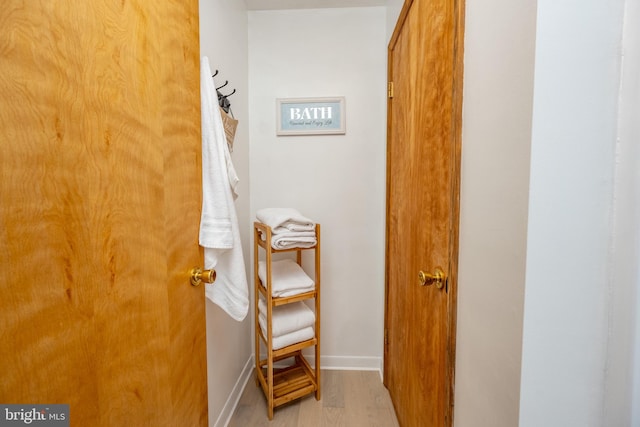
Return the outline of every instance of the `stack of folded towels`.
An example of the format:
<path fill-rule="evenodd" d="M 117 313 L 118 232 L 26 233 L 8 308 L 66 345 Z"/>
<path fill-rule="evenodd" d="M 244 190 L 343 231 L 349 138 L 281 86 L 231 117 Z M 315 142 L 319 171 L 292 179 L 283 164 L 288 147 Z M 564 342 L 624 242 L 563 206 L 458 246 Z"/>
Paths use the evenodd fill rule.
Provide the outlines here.
<path fill-rule="evenodd" d="M 266 208 L 257 211 L 256 216 L 257 220 L 271 228 L 271 246 L 275 249 L 308 248 L 316 246 L 317 240 L 315 230 L 316 226 L 314 222 L 293 208 Z M 272 333 L 272 349 L 277 350 L 299 342 L 314 338 L 315 313 L 303 302 L 299 301 L 294 303 L 285 304 L 272 308 L 272 321 L 270 326 Z M 287 297 L 313 291 L 315 287 L 315 283 L 306 273 L 301 266 L 291 259 L 283 259 L 271 261 L 271 293 L 273 297 Z M 258 304 L 259 314 L 259 323 L 263 336 L 267 339 L 267 306 L 265 301 L 261 296 Z M 258 275 L 261 282 L 266 285 L 267 281 L 267 266 L 265 261 L 258 261 Z M 262 234 L 261 239 L 267 239 Z"/>
<path fill-rule="evenodd" d="M 271 288 L 273 297 L 286 297 L 312 291 L 315 289 L 315 283 L 295 261 L 291 259 L 276 260 L 271 262 Z M 265 261 L 259 261 L 258 266 L 258 275 L 261 282 L 266 285 L 267 273 L 267 266 Z"/>
<path fill-rule="evenodd" d="M 315 231 L 315 222 L 305 217 L 298 211 L 292 208 L 266 208 L 257 211 L 256 218 L 261 222 L 269 226 L 272 231 L 272 247 L 275 249 L 286 249 L 298 247 L 303 248 L 309 248 L 315 246 L 317 242 Z M 262 236 L 263 240 L 266 237 Z"/>
<path fill-rule="evenodd" d="M 272 308 L 272 349 L 276 350 L 300 342 L 314 338 L 315 334 L 313 326 L 315 322 L 315 316 L 312 310 L 302 301 L 297 302 L 274 307 Z M 259 301 L 259 322 L 263 337 L 267 338 L 267 329 L 266 315 L 267 307 L 262 297 Z"/>
<path fill-rule="evenodd" d="M 276 350 L 298 342 L 314 338 L 314 330 L 315 316 L 312 310 L 303 302 L 299 302 L 273 307 L 272 316 L 272 348 Z M 315 290 L 315 283 L 296 262 L 290 259 L 274 260 L 271 265 L 271 288 L 273 297 L 285 297 Z M 259 322 L 263 336 L 267 338 L 266 305 L 262 297 L 259 302 Z M 265 261 L 259 261 L 258 276 L 262 283 L 266 283 L 266 265 Z"/>

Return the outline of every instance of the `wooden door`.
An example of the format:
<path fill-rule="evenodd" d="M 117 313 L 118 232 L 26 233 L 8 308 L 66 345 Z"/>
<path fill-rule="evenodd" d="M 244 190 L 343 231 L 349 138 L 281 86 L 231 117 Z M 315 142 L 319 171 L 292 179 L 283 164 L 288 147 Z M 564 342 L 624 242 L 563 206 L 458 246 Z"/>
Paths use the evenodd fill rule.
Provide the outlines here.
<path fill-rule="evenodd" d="M 463 0 L 415 0 L 406 2 L 389 46 L 389 64 L 390 96 L 388 104 L 387 199 L 387 261 L 385 331 L 385 384 L 389 390 L 401 426 L 452 426 L 453 382 L 455 355 L 455 325 L 460 144 Z M 419 278 L 419 271 L 433 275 L 439 267 L 445 275 L 441 290 L 433 280 L 422 286 Z"/>
<path fill-rule="evenodd" d="M 166 2 L 93 0 L 89 1 L 5 0 L 0 9 L 0 286 L 0 403 L 69 404 L 71 426 L 207 426 L 207 410 L 204 289 L 189 286 L 188 270 L 204 262 L 197 242 L 201 199 L 198 0 Z"/>

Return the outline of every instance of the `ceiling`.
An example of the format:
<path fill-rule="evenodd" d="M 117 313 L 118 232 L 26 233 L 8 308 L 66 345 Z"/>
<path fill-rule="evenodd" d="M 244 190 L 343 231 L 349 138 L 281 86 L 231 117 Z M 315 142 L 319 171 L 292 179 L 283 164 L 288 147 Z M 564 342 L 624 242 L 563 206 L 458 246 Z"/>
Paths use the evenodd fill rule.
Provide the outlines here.
<path fill-rule="evenodd" d="M 377 6 L 386 6 L 388 0 L 245 0 L 248 10 L 264 10 L 287 9 L 301 9 L 324 8 L 366 7 Z"/>

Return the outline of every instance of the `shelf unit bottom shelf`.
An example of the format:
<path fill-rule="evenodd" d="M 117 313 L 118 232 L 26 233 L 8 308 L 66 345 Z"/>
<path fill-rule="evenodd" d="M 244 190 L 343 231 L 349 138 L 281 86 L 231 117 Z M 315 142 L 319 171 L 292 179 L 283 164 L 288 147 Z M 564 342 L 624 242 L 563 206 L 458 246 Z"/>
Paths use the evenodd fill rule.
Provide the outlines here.
<path fill-rule="evenodd" d="M 287 358 L 295 357 L 295 361 L 292 365 L 281 368 L 274 368 L 273 375 L 273 407 L 279 406 L 314 392 L 318 391 L 317 383 L 314 372 L 300 351 L 286 357 L 282 357 L 280 360 Z M 269 399 L 269 394 L 267 366 L 267 360 L 261 360 L 260 364 L 261 368 L 258 374 L 258 381 L 267 399 Z M 319 400 L 319 395 L 315 397 Z"/>

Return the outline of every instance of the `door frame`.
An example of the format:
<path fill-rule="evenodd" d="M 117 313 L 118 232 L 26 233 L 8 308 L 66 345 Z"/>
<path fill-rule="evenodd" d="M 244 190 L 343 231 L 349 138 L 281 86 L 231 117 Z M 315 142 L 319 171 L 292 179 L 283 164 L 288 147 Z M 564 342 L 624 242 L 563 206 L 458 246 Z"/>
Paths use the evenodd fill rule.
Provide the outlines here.
<path fill-rule="evenodd" d="M 447 347 L 446 364 L 447 398 L 446 417 L 449 421 L 449 426 L 453 425 L 457 317 L 457 303 L 459 247 L 460 192 L 461 170 L 463 83 L 465 6 L 465 0 L 454 0 L 454 18 L 453 43 L 454 55 L 452 92 L 452 125 L 450 145 L 452 151 L 451 164 L 451 199 L 452 197 L 449 227 L 450 238 L 449 253 L 450 265 L 447 273 Z M 405 0 L 388 46 L 388 81 L 393 74 L 391 55 L 400 33 L 414 0 Z M 388 343 L 389 281 L 388 268 L 385 268 L 385 311 L 383 369 L 383 384 L 388 385 Z M 386 191 L 388 196 L 390 188 L 390 181 L 388 172 L 390 168 L 390 160 L 388 144 L 391 133 L 392 116 L 391 118 L 392 86 L 387 101 L 387 166 Z M 385 265 L 389 266 L 389 222 L 387 219 L 385 229 Z M 389 206 L 387 197 L 385 217 L 389 219 Z"/>

